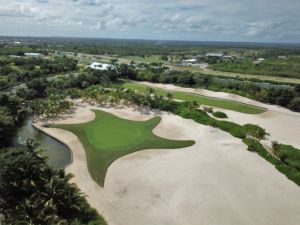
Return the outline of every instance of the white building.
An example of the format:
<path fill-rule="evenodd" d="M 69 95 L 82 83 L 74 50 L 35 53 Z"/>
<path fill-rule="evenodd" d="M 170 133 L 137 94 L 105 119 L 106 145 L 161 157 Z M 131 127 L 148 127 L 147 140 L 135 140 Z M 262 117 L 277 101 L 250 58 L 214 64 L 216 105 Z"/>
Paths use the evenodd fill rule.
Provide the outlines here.
<path fill-rule="evenodd" d="M 220 58 L 224 56 L 224 54 L 220 53 L 208 53 L 207 52 L 206 57 L 216 57 Z"/>
<path fill-rule="evenodd" d="M 102 70 L 102 71 L 111 69 L 115 69 L 115 66 L 110 64 L 102 63 L 94 62 L 88 66 L 86 67 L 88 67 L 95 70 Z"/>
<path fill-rule="evenodd" d="M 201 69 L 205 69 L 208 68 L 209 64 L 207 63 L 200 63 L 199 65 Z"/>
<path fill-rule="evenodd" d="M 182 65 L 189 66 L 193 64 L 197 63 L 197 59 L 188 59 L 186 60 L 182 60 Z"/>
<path fill-rule="evenodd" d="M 36 57 L 37 58 L 44 57 L 44 55 L 40 53 L 25 53 L 24 55 L 28 57 Z"/>
<path fill-rule="evenodd" d="M 263 58 L 258 58 L 256 61 L 262 62 L 266 60 Z"/>
<path fill-rule="evenodd" d="M 229 55 L 225 55 L 224 57 L 223 55 L 223 59 L 226 59 L 231 60 L 235 57 Z"/>
<path fill-rule="evenodd" d="M 285 60 L 289 57 L 285 56 L 278 56 L 278 59 L 283 59 Z"/>

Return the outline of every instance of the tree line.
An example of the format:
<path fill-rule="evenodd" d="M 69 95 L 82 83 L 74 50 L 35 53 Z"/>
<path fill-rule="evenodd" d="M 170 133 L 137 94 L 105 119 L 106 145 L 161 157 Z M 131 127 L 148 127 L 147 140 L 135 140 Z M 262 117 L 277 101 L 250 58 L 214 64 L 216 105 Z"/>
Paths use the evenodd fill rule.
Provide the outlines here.
<path fill-rule="evenodd" d="M 285 84 L 273 82 L 266 84 L 265 82 L 251 79 L 233 78 L 227 78 L 202 74 L 200 73 L 192 73 L 188 71 L 175 71 L 160 67 L 152 67 L 148 65 L 147 69 L 142 70 L 136 69 L 134 66 L 122 64 L 119 68 L 120 75 L 121 77 L 139 81 L 147 81 L 157 83 L 161 83 L 172 84 L 186 87 L 203 88 L 215 91 L 222 91 L 236 94 L 257 100 L 266 103 L 279 105 L 294 111 L 300 112 L 300 85 L 290 84 Z"/>
<path fill-rule="evenodd" d="M 31 80 L 35 78 L 44 77 L 48 75 L 53 74 L 63 73 L 76 70 L 78 61 L 71 58 L 63 57 L 54 57 L 53 59 L 35 58 L 20 57 L 20 58 L 11 57 L 9 58 L 0 59 L 0 89 L 8 86 L 12 86 L 18 84 L 16 83 L 25 82 Z"/>

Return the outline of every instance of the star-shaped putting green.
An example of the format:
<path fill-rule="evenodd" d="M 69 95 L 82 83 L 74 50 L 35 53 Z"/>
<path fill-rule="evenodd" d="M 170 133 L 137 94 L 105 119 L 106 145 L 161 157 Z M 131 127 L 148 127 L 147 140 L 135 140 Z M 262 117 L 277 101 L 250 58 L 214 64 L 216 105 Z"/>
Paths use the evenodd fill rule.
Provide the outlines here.
<path fill-rule="evenodd" d="M 158 125 L 161 119 L 160 117 L 155 117 L 146 121 L 134 121 L 120 118 L 104 111 L 94 110 L 96 116 L 94 120 L 88 123 L 81 124 L 55 125 L 52 127 L 63 129 L 72 132 L 78 137 L 86 151 L 87 160 L 89 172 L 93 178 L 99 185 L 103 186 L 107 170 L 111 163 L 120 157 L 133 152 L 145 149 L 171 149 L 188 147 L 194 144 L 194 141 L 185 141 L 171 140 L 159 137 L 153 134 L 152 130 Z"/>

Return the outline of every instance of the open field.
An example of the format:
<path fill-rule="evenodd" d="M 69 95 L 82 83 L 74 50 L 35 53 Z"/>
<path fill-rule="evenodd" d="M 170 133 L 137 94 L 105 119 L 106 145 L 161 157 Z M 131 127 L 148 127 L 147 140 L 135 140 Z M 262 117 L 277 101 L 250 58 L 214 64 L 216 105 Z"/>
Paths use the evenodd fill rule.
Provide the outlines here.
<path fill-rule="evenodd" d="M 80 141 L 73 133 L 61 129 L 40 127 L 43 131 L 67 144 L 73 153 L 73 163 L 65 170 L 74 174 L 73 180 L 86 195 L 88 202 L 107 218 L 108 225 L 154 225 L 158 224 L 171 225 L 196 225 L 203 224 L 214 225 L 218 224 L 227 225 L 237 224 L 250 225 L 280 225 L 284 224 L 298 225 L 300 221 L 299 212 L 300 191 L 298 186 L 291 182 L 272 165 L 257 155 L 246 150 L 246 146 L 238 139 L 218 129 L 198 124 L 193 121 L 164 112 L 148 111 L 138 108 L 106 108 L 95 106 L 91 106 L 85 103 L 78 103 L 73 114 L 51 122 L 67 124 L 90 122 L 95 118 L 95 112 L 90 109 L 102 110 L 124 119 L 146 121 L 158 115 L 163 119 L 153 130 L 154 134 L 168 139 L 195 140 L 195 144 L 185 149 L 165 150 L 151 150 L 139 151 L 120 158 L 112 163 L 108 170 L 104 188 L 96 184 L 89 173 L 87 165 L 87 155 Z"/>
<path fill-rule="evenodd" d="M 266 76 L 271 76 L 286 77 L 299 79 L 300 69 L 300 57 L 297 55 L 289 55 L 284 59 L 279 59 L 274 57 L 272 58 L 268 57 L 267 59 L 262 62 L 258 64 L 254 64 L 253 61 L 255 59 L 246 59 L 242 61 L 219 62 L 211 65 L 212 68 L 219 71 L 223 71 L 253 74 L 261 75 Z"/>
<path fill-rule="evenodd" d="M 258 75 L 242 73 L 232 72 L 228 72 L 215 70 L 209 69 L 203 69 L 195 67 L 186 67 L 172 66 L 168 66 L 172 69 L 178 70 L 181 71 L 188 71 L 198 73 L 196 72 L 214 76 L 234 77 L 247 78 L 252 79 L 256 79 L 268 81 L 275 81 L 280 82 L 291 83 L 300 84 L 300 79 L 283 77 L 270 76 Z"/>
<path fill-rule="evenodd" d="M 220 99 L 204 96 L 199 95 L 191 93 L 187 93 L 178 91 L 170 91 L 175 99 L 177 99 L 185 101 L 196 101 L 197 103 L 209 106 L 213 106 L 215 107 L 227 109 L 239 112 L 250 114 L 258 114 L 267 111 L 263 108 L 258 107 L 246 104 L 228 100 Z M 146 92 L 149 88 L 150 87 L 145 85 L 137 83 L 127 82 L 121 85 L 122 87 L 142 92 Z M 155 91 L 157 95 L 167 96 L 168 91 L 158 88 L 154 88 Z"/>
<path fill-rule="evenodd" d="M 165 61 L 161 60 L 161 59 L 159 55 L 152 55 L 143 57 L 139 56 L 126 56 L 122 57 L 122 58 L 134 61 L 135 62 L 152 63 L 162 63 Z"/>
<path fill-rule="evenodd" d="M 54 125 L 53 127 L 70 131 L 78 137 L 86 150 L 88 166 L 91 175 L 96 182 L 102 186 L 104 185 L 105 175 L 111 163 L 120 157 L 133 152 L 144 149 L 171 149 L 187 147 L 195 143 L 192 141 L 178 141 L 161 138 L 153 134 L 152 131 L 160 122 L 160 117 L 155 117 L 146 121 L 135 121 L 123 119 L 102 111 L 94 111 L 96 118 L 91 122 L 83 124 L 61 125 Z"/>

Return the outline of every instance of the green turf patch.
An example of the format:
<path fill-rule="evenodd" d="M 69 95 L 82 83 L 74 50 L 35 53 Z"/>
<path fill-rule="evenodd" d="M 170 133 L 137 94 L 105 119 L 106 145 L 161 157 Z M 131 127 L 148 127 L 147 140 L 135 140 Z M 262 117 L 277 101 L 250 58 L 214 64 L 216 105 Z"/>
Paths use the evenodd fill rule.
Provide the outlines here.
<path fill-rule="evenodd" d="M 178 91 L 172 91 L 173 98 L 185 101 L 195 101 L 200 104 L 210 106 L 226 109 L 248 114 L 257 114 L 262 113 L 266 111 L 266 109 L 247 104 L 242 103 L 234 101 L 208 97 L 191 93 L 182 92 Z M 124 82 L 126 83 L 119 84 L 117 85 L 129 89 L 135 90 L 141 92 L 146 92 L 149 88 L 149 86 L 141 84 L 130 82 Z M 168 91 L 158 88 L 153 88 L 155 91 L 157 95 L 167 96 Z"/>
<path fill-rule="evenodd" d="M 123 119 L 106 112 L 95 110 L 96 118 L 91 122 L 82 124 L 54 125 L 51 127 L 60 128 L 72 132 L 77 136 L 83 145 L 86 152 L 89 172 L 95 181 L 102 186 L 104 186 L 105 177 L 107 170 L 111 163 L 120 157 L 133 152 L 145 149 L 172 149 L 188 147 L 194 144 L 196 142 L 190 140 L 186 141 L 171 140 L 159 137 L 153 134 L 152 131 L 159 123 L 162 119 L 159 117 L 155 117 L 146 121 L 135 121 Z"/>

